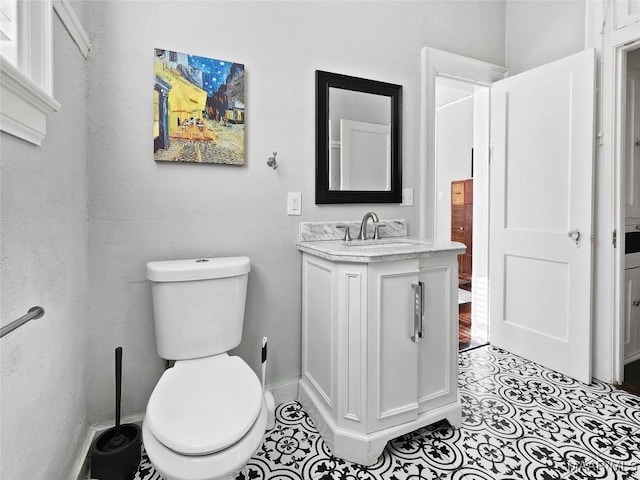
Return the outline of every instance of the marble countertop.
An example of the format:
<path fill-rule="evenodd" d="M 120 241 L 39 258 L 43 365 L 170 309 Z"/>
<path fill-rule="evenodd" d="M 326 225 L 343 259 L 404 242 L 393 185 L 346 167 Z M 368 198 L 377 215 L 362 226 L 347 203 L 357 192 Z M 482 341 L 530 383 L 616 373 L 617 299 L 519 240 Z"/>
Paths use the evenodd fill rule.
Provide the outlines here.
<path fill-rule="evenodd" d="M 423 241 L 409 237 L 392 237 L 375 240 L 354 240 L 347 242 L 340 240 L 302 241 L 296 243 L 298 250 L 332 261 L 343 262 L 367 263 L 374 262 L 422 258 L 446 253 L 461 254 L 467 249 L 463 243 L 453 242 L 436 243 Z"/>

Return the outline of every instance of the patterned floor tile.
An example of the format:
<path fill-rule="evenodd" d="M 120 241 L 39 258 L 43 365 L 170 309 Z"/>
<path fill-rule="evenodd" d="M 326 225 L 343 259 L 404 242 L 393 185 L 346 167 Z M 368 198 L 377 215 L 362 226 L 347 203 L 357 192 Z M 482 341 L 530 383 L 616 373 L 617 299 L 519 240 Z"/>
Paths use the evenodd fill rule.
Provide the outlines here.
<path fill-rule="evenodd" d="M 459 382 L 463 421 L 461 429 L 454 429 L 445 421 L 409 433 L 389 442 L 375 465 L 366 467 L 334 457 L 299 402 L 280 404 L 276 410 L 276 426 L 266 433 L 262 446 L 235 480 L 502 480 L 605 479 L 627 480 L 640 479 L 640 398 L 599 381 L 586 385 L 493 346 L 486 346 L 459 354 Z M 135 480 L 163 480 L 144 453 Z"/>
<path fill-rule="evenodd" d="M 536 437 L 527 436 L 520 439 L 516 442 L 516 448 L 522 461 L 524 478 L 534 480 L 570 479 L 578 480 L 613 479 L 633 479 L 638 472 L 638 467 L 629 465 L 626 471 L 622 469 L 623 465 L 609 462 L 590 452 L 582 446 L 569 443 L 562 444 Z"/>

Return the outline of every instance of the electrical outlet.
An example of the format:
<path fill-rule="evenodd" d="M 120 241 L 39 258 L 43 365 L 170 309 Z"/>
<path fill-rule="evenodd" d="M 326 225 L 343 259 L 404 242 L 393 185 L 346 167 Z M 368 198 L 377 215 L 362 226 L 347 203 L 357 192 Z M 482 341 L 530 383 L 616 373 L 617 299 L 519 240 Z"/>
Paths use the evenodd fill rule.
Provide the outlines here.
<path fill-rule="evenodd" d="M 414 203 L 413 198 L 413 188 L 403 188 L 402 191 L 402 201 L 401 206 L 413 206 Z"/>
<path fill-rule="evenodd" d="M 301 192 L 288 192 L 287 203 L 287 215 L 301 215 Z"/>

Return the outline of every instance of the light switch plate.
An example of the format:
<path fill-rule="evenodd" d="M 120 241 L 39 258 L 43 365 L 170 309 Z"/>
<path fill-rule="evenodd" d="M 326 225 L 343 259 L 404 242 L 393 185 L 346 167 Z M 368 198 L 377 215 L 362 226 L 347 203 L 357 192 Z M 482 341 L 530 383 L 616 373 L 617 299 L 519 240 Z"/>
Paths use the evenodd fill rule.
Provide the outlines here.
<path fill-rule="evenodd" d="M 401 206 L 412 206 L 414 205 L 413 196 L 413 188 L 403 188 L 402 191 L 402 201 Z"/>
<path fill-rule="evenodd" d="M 287 203 L 287 215 L 301 215 L 301 192 L 288 192 Z"/>

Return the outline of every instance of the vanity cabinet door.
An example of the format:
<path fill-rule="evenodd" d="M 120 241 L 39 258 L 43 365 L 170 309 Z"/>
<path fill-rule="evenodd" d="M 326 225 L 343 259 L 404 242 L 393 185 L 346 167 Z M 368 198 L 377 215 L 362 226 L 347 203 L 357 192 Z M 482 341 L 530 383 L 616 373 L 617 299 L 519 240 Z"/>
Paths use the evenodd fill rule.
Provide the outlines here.
<path fill-rule="evenodd" d="M 423 337 L 418 340 L 418 395 L 419 411 L 424 412 L 455 401 L 457 397 L 457 352 L 458 348 L 457 337 L 458 324 L 457 317 L 457 264 L 454 257 L 449 256 L 432 259 L 422 259 L 420 266 L 419 280 L 423 283 L 424 314 L 423 319 Z"/>
<path fill-rule="evenodd" d="M 368 412 L 367 431 L 373 432 L 417 419 L 418 409 L 418 344 L 411 339 L 414 333 L 414 295 L 412 285 L 418 282 L 418 260 L 408 261 L 380 262 L 369 266 L 368 330 L 367 335 L 368 352 L 367 356 L 368 394 Z"/>
<path fill-rule="evenodd" d="M 625 364 L 634 361 L 640 358 L 640 267 L 625 270 L 625 310 L 623 334 L 624 342 L 624 350 Z"/>

